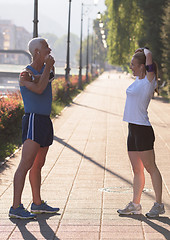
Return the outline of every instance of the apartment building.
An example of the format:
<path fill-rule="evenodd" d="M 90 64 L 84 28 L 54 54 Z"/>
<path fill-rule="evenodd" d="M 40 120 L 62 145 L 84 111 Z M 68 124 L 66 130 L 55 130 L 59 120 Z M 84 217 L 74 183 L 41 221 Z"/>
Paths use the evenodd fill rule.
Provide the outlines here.
<path fill-rule="evenodd" d="M 3 50 L 23 50 L 27 51 L 27 45 L 32 36 L 25 28 L 16 26 L 17 25 L 13 24 L 11 20 L 1 20 L 0 18 L 0 49 Z M 25 55 L 19 54 L 4 53 L 0 53 L 0 64 L 4 64 L 2 63 L 9 64 L 26 64 L 28 63 L 28 59 Z"/>

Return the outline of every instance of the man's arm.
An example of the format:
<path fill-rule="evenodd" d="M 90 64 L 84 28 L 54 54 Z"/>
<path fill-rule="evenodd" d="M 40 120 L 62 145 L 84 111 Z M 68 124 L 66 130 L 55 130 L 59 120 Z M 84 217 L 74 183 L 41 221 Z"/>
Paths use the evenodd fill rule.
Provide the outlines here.
<path fill-rule="evenodd" d="M 39 80 L 38 81 L 38 77 L 36 81 L 32 81 L 32 75 L 27 71 L 21 73 L 20 78 L 20 85 L 23 86 L 24 86 L 29 89 L 29 90 L 38 94 L 42 94 L 46 87 L 49 81 L 49 78 L 50 70 L 53 66 L 55 61 L 54 61 L 53 57 L 49 56 L 48 57 L 46 60 L 46 64 L 43 72 L 42 75 L 39 76 Z"/>

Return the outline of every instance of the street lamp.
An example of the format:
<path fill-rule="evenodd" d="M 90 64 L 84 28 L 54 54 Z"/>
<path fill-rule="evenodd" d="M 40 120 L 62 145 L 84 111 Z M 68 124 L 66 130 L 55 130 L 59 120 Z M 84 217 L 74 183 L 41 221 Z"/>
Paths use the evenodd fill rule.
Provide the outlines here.
<path fill-rule="evenodd" d="M 80 40 L 80 50 L 79 65 L 79 74 L 78 85 L 78 89 L 82 90 L 82 42 L 83 28 L 83 4 L 82 2 L 81 11 L 81 25 Z"/>
<path fill-rule="evenodd" d="M 97 18 L 99 21 L 99 26 L 101 30 L 100 31 L 102 36 L 102 40 L 104 48 L 107 48 L 107 45 L 105 32 L 103 28 L 104 26 L 104 24 L 101 20 L 102 16 L 100 12 L 97 13 Z"/>
<path fill-rule="evenodd" d="M 38 18 L 38 0 L 34 0 L 34 17 L 33 24 L 34 22 L 33 29 L 33 38 L 38 37 L 38 21 L 39 23 Z"/>
<path fill-rule="evenodd" d="M 100 22 L 99 25 L 100 28 L 103 28 L 104 25 L 103 22 Z"/>
<path fill-rule="evenodd" d="M 89 20 L 91 19 L 88 19 L 88 26 L 87 39 L 87 49 L 86 62 L 86 83 L 88 83 L 88 77 L 89 63 Z"/>
<path fill-rule="evenodd" d="M 102 31 L 100 31 L 102 35 L 105 33 L 103 29 L 100 30 Z"/>
<path fill-rule="evenodd" d="M 94 39 L 93 41 L 94 37 L 93 39 L 93 34 L 92 32 L 91 43 L 92 41 L 91 50 L 91 75 L 93 78 L 93 66 L 94 60 L 93 62 L 94 48 Z"/>
<path fill-rule="evenodd" d="M 97 14 L 97 19 L 100 20 L 101 18 L 101 13 L 99 11 Z"/>
<path fill-rule="evenodd" d="M 97 5 L 98 4 L 98 0 L 94 0 L 94 5 Z"/>
<path fill-rule="evenodd" d="M 68 23 L 68 28 L 67 43 L 67 49 L 66 64 L 65 73 L 66 89 L 66 100 L 69 96 L 69 91 L 70 83 L 69 79 L 70 69 L 71 71 L 70 66 L 70 27 L 71 11 L 71 0 L 69 0 L 69 8 Z"/>
<path fill-rule="evenodd" d="M 80 49 L 79 64 L 79 74 L 78 85 L 78 89 L 81 89 L 82 91 L 82 44 L 83 28 L 83 7 L 86 6 L 92 6 L 97 5 L 98 1 L 99 0 L 94 0 L 94 4 L 83 4 L 82 2 L 81 11 L 81 25 L 80 40 Z M 87 75 L 87 70 L 86 73 Z M 87 81 L 87 76 L 86 79 Z"/>

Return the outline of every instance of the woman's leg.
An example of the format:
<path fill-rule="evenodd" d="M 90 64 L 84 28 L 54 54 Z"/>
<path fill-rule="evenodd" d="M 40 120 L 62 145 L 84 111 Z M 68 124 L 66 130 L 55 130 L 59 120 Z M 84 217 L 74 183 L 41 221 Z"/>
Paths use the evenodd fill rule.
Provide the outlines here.
<path fill-rule="evenodd" d="M 152 180 L 153 187 L 155 192 L 156 200 L 157 203 L 161 204 L 162 202 L 162 178 L 160 173 L 155 162 L 155 154 L 153 149 L 147 151 L 139 152 L 140 159 L 142 160 L 144 166 L 150 175 Z"/>
<path fill-rule="evenodd" d="M 45 162 L 45 160 L 48 150 L 49 147 L 43 147 L 45 148 L 40 148 L 37 154 L 33 165 L 29 173 L 29 178 L 32 190 L 33 200 L 33 201 L 36 205 L 40 205 L 41 203 L 41 196 L 40 192 L 41 184 L 41 170 Z"/>
<path fill-rule="evenodd" d="M 139 152 L 135 151 L 128 151 L 129 158 L 131 162 L 134 175 L 133 184 L 133 203 L 138 204 L 140 203 L 141 196 L 144 186 L 145 183 L 144 168 L 143 164 L 139 156 Z"/>
<path fill-rule="evenodd" d="M 35 158 L 40 147 L 41 146 L 37 143 L 29 139 L 24 142 L 22 151 L 22 155 L 20 163 L 15 173 L 14 178 L 14 190 L 13 207 L 14 209 L 18 207 L 21 203 L 21 197 L 24 186 L 25 180 L 26 175 L 28 171 L 32 166 Z"/>

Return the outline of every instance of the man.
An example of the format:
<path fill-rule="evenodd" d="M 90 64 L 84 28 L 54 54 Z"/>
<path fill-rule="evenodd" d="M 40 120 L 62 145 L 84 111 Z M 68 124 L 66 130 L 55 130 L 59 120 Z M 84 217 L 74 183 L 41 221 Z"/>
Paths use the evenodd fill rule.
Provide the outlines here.
<path fill-rule="evenodd" d="M 51 77 L 51 73 L 54 77 L 54 64 L 55 62 L 52 56 L 50 55 L 51 51 L 45 39 L 41 38 L 33 38 L 28 44 L 29 50 L 32 56 L 33 60 L 20 75 L 20 89 L 24 104 L 25 114 L 22 121 L 22 138 L 23 144 L 21 161 L 14 175 L 14 191 L 13 204 L 9 212 L 9 217 L 24 219 L 35 218 L 37 213 L 54 213 L 60 210 L 57 208 L 53 208 L 47 205 L 46 202 L 42 201 L 40 192 L 41 182 L 41 170 L 44 165 L 49 146 L 53 143 L 53 129 L 50 116 L 52 100 Z M 31 206 L 31 212 L 26 210 L 21 202 L 21 197 L 25 182 L 25 178 L 28 171 L 29 171 L 29 178 L 32 190 L 33 202 Z"/>

